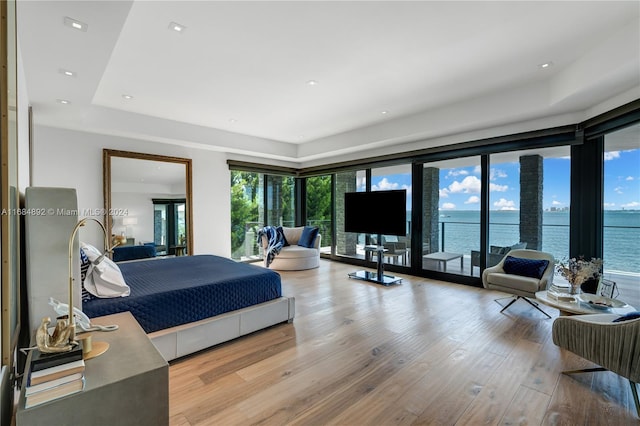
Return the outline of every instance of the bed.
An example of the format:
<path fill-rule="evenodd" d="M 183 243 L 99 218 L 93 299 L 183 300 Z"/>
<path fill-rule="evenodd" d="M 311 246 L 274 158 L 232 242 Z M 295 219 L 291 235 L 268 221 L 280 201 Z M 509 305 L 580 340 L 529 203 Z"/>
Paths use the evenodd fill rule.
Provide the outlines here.
<path fill-rule="evenodd" d="M 182 356 L 276 323 L 292 320 L 292 299 L 282 297 L 280 275 L 274 271 L 254 265 L 239 263 L 227 258 L 211 255 L 181 256 L 120 263 L 119 267 L 130 289 L 130 295 L 126 297 L 110 298 L 95 298 L 83 302 L 83 311 L 91 318 L 126 311 L 130 311 L 167 360 Z"/>
<path fill-rule="evenodd" d="M 161 259 L 157 258 L 121 263 L 120 268 L 132 292 L 129 296 L 110 299 L 96 299 L 83 303 L 81 307 L 90 318 L 130 310 L 164 358 L 168 361 L 279 323 L 292 321 L 295 313 L 295 299 L 281 295 L 280 274 L 256 265 L 243 264 L 220 256 L 203 255 Z M 49 297 L 68 302 L 68 241 L 71 231 L 77 222 L 77 197 L 74 189 L 29 187 L 25 195 L 26 209 L 51 209 L 68 212 L 62 215 L 33 215 L 26 217 L 27 296 L 30 329 L 35 330 L 43 317 L 56 315 L 48 304 Z M 81 299 L 79 255 L 73 262 L 74 276 L 74 305 L 78 306 Z M 72 250 L 79 252 L 77 241 Z"/>

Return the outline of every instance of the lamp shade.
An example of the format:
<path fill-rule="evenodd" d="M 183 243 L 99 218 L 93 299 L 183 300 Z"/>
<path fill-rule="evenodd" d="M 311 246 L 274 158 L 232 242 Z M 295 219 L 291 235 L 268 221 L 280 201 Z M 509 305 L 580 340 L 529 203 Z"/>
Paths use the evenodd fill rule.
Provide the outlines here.
<path fill-rule="evenodd" d="M 124 218 L 123 219 L 123 225 L 125 226 L 136 225 L 138 222 L 136 217 L 126 217 Z"/>

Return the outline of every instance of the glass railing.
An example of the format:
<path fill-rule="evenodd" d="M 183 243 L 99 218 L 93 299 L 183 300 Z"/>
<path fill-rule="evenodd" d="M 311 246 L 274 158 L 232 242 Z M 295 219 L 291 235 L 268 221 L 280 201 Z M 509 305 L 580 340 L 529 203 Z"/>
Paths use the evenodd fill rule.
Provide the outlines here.
<path fill-rule="evenodd" d="M 613 271 L 627 273 L 640 274 L 640 264 L 637 260 L 640 249 L 640 226 L 613 226 L 605 225 L 603 229 L 604 237 L 604 271 Z M 478 245 L 470 246 L 469 241 L 480 242 L 480 227 L 478 222 L 439 222 L 440 230 L 439 246 L 441 251 L 463 253 L 479 249 Z M 564 259 L 568 257 L 569 251 L 569 225 L 542 224 L 542 245 L 541 250 L 550 253 L 557 259 Z M 490 223 L 489 239 L 490 245 L 501 246 L 508 246 L 519 242 L 519 224 L 507 223 Z"/>
<path fill-rule="evenodd" d="M 611 272 L 626 274 L 640 274 L 640 264 L 637 260 L 640 250 L 640 226 L 613 226 L 605 225 L 603 229 L 604 233 L 604 273 Z M 461 253 L 470 257 L 471 250 L 479 250 L 480 232 L 480 224 L 476 222 L 439 222 L 440 228 L 438 246 L 440 251 L 456 253 Z M 569 226 L 560 224 L 542 224 L 542 245 L 541 250 L 550 253 L 557 259 L 564 259 L 568 257 L 569 249 Z M 490 245 L 501 246 L 509 246 L 519 242 L 519 223 L 490 223 L 489 239 Z M 261 256 L 261 249 L 257 242 L 257 232 L 263 225 L 259 222 L 245 222 L 245 243 L 242 249 L 241 257 L 253 258 Z M 332 247 L 331 232 L 332 221 L 328 220 L 307 219 L 307 225 L 319 227 L 322 238 L 322 248 L 328 248 Z M 294 226 L 293 221 L 282 226 Z"/>

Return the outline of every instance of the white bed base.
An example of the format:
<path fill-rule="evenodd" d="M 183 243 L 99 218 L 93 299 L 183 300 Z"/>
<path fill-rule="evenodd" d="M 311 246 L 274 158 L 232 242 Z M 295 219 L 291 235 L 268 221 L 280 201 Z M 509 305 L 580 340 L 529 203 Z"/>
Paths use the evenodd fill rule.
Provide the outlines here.
<path fill-rule="evenodd" d="M 295 299 L 291 297 L 280 297 L 280 298 L 199 321 L 161 330 L 148 334 L 153 343 L 164 358 L 168 361 L 190 354 L 282 322 L 292 322 L 295 314 Z"/>

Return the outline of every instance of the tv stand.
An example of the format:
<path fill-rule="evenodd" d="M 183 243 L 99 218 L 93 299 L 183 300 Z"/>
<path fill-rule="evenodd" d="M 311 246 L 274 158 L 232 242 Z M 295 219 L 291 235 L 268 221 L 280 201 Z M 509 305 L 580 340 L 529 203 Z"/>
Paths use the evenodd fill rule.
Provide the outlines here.
<path fill-rule="evenodd" d="M 402 278 L 388 275 L 384 275 L 384 252 L 388 250 L 382 246 L 365 246 L 364 248 L 365 252 L 376 252 L 377 258 L 377 272 L 371 272 L 363 270 L 347 274 L 350 278 L 362 280 L 387 286 L 401 282 Z"/>

